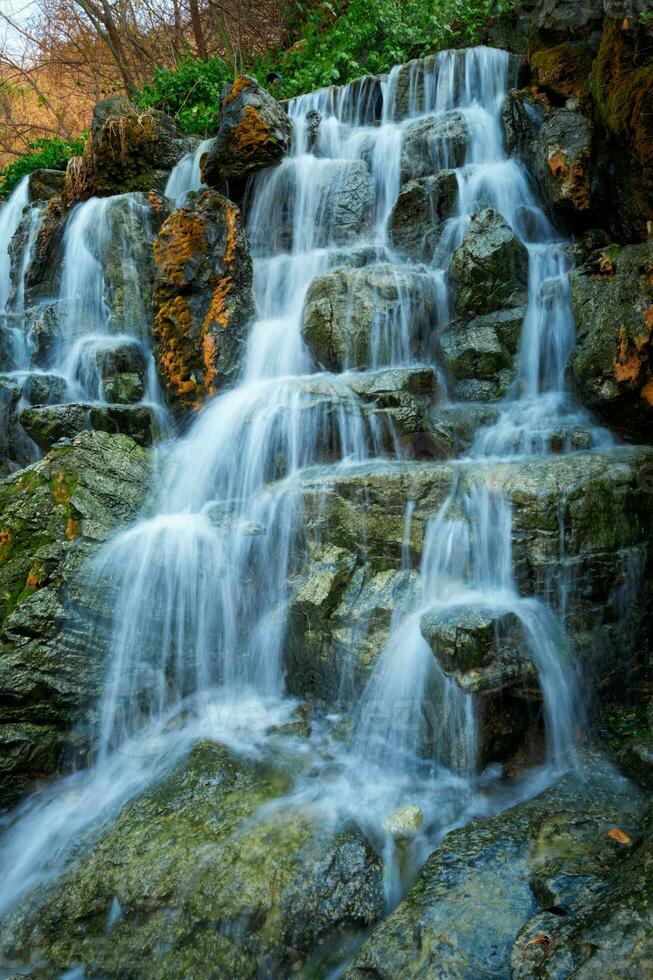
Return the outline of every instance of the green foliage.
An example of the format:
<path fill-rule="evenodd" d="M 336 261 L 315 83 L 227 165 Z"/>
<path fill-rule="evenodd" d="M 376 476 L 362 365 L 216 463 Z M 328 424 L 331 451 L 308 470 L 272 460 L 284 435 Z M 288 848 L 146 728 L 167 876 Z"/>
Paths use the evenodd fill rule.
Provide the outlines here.
<path fill-rule="evenodd" d="M 374 0 L 299 0 L 295 0 L 293 13 L 300 42 L 294 51 L 271 50 L 244 67 L 278 98 L 290 97 L 328 85 L 346 83 L 362 75 L 388 71 L 393 65 L 434 52 L 445 47 L 474 42 L 485 25 L 508 11 L 516 0 Z M 219 122 L 219 92 L 233 77 L 232 70 L 221 57 L 213 57 L 201 62 L 189 53 L 172 69 L 156 69 L 153 78 L 134 99 L 139 107 L 160 109 L 174 116 L 181 131 L 193 135 L 206 136 L 215 132 Z M 63 168 L 70 157 L 81 152 L 84 140 L 65 141 L 57 138 L 35 142 L 26 154 L 0 172 L 0 196 L 6 196 L 24 175 L 41 167 Z"/>
<path fill-rule="evenodd" d="M 216 56 L 202 62 L 189 55 L 181 60 L 175 69 L 156 69 L 152 82 L 146 85 L 134 101 L 142 108 L 155 108 L 160 109 L 175 117 L 179 128 L 184 132 L 190 134 L 208 135 L 214 131 L 217 125 L 219 109 L 219 94 L 221 89 L 230 79 L 230 73 L 224 61 Z"/>
<path fill-rule="evenodd" d="M 306 43 L 295 53 L 278 53 L 277 58 L 269 57 L 252 66 L 253 73 L 263 82 L 272 70 L 281 77 L 273 89 L 275 95 L 289 97 L 327 85 L 346 83 L 364 74 L 375 74 L 388 71 L 393 65 L 434 52 L 445 47 L 473 41 L 484 25 L 509 10 L 514 0 L 377 0 L 373 5 L 367 0 L 340 0 L 334 4 L 325 0 L 318 9 L 306 12 L 302 34 Z M 298 3 L 299 13 L 303 10 L 302 3 Z"/>
<path fill-rule="evenodd" d="M 290 97 L 331 84 L 342 84 L 362 75 L 388 71 L 395 64 L 428 54 L 447 46 L 473 42 L 485 25 L 511 8 L 515 0 L 375 0 L 324 0 L 316 7 L 314 0 L 295 0 L 295 22 L 302 25 L 298 32 L 302 41 L 295 52 L 273 50 L 244 67 L 278 98 Z M 215 131 L 218 122 L 220 89 L 233 78 L 230 69 L 222 59 L 215 57 L 202 62 L 189 55 L 173 70 L 158 70 L 152 83 L 145 87 L 137 100 L 141 106 L 159 108 L 175 116 L 181 129 L 188 134 L 207 135 Z"/>
<path fill-rule="evenodd" d="M 41 168 L 62 170 L 66 168 L 69 159 L 81 153 L 84 147 L 85 137 L 81 137 L 68 142 L 59 138 L 41 139 L 32 142 L 27 152 L 19 157 L 0 172 L 0 197 L 7 197 L 23 177 L 30 173 Z"/>

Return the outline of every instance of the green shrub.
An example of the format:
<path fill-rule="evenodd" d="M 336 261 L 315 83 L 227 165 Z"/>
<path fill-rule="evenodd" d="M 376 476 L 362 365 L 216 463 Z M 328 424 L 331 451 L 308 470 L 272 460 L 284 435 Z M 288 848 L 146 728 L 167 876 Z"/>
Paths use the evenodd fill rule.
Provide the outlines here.
<path fill-rule="evenodd" d="M 215 56 L 202 62 L 189 54 L 173 69 L 156 69 L 152 83 L 146 84 L 135 100 L 141 108 L 157 108 L 174 116 L 180 129 L 187 134 L 208 135 L 216 129 L 219 112 L 219 94 L 221 89 L 230 79 L 229 69 L 221 58 Z"/>
<path fill-rule="evenodd" d="M 68 141 L 59 138 L 41 139 L 32 142 L 25 154 L 19 157 L 0 172 L 0 197 L 7 197 L 24 176 L 40 168 L 64 170 L 70 158 L 81 153 L 84 147 L 85 137 L 81 137 Z"/>
<path fill-rule="evenodd" d="M 314 3 L 295 0 L 296 22 L 303 26 L 297 31 L 303 43 L 294 53 L 274 49 L 244 67 L 278 98 L 290 97 L 331 84 L 343 84 L 361 75 L 385 72 L 398 63 L 427 54 L 450 45 L 472 42 L 489 20 L 499 17 L 513 6 L 515 0 L 376 0 L 375 4 L 366 0 L 325 0 L 316 8 Z M 158 70 L 152 83 L 145 87 L 137 100 L 141 106 L 159 108 L 173 115 L 184 132 L 195 135 L 210 135 L 217 127 L 219 119 L 219 94 L 223 86 L 232 79 L 232 71 L 220 57 L 200 61 L 189 55 L 173 70 Z"/>
<path fill-rule="evenodd" d="M 324 0 L 316 6 L 315 0 L 294 0 L 294 21 L 302 26 L 296 31 L 302 43 L 294 52 L 271 50 L 243 68 L 252 74 L 278 98 L 290 97 L 328 85 L 346 83 L 362 75 L 386 72 L 394 65 L 451 46 L 474 42 L 485 25 L 511 8 L 516 0 L 374 0 Z M 134 99 L 141 108 L 158 108 L 172 115 L 183 132 L 190 135 L 206 136 L 215 133 L 219 120 L 219 98 L 221 89 L 232 80 L 233 71 L 221 57 L 213 57 L 201 62 L 188 53 L 174 69 L 156 69 L 153 78 Z M 63 167 L 71 156 L 81 152 L 83 140 L 66 141 L 54 139 L 35 142 L 27 153 L 0 172 L 0 196 L 6 196 L 24 175 L 40 167 Z"/>

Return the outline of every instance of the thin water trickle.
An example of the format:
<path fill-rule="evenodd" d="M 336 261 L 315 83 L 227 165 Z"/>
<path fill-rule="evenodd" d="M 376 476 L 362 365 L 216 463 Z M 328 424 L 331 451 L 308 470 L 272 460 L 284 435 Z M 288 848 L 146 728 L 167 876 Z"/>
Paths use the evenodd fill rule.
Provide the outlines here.
<path fill-rule="evenodd" d="M 303 304 L 312 280 L 337 266 L 366 268 L 365 252 L 400 279 L 409 274 L 426 284 L 416 303 L 429 296 L 428 342 L 417 353 L 415 291 L 404 290 L 391 317 L 377 321 L 366 368 L 418 366 L 450 315 L 444 270 L 474 211 L 489 204 L 502 215 L 529 251 L 528 308 L 522 334 L 518 380 L 495 426 L 479 432 L 473 450 L 475 483 L 456 478 L 444 506 L 427 521 L 420 568 L 409 568 L 409 548 L 404 548 L 404 572 L 415 581 L 408 610 L 399 608 L 353 715 L 352 737 L 334 747 L 327 721 L 315 725 L 314 761 L 297 780 L 291 796 L 331 821 L 354 819 L 387 859 L 387 906 L 396 904 L 423 857 L 449 828 L 494 805 L 478 771 L 479 724 L 474 696 L 445 674 L 421 632 L 421 614 L 471 603 L 517 616 L 526 634 L 526 651 L 537 670 L 547 724 L 548 766 L 540 770 L 542 781 L 574 761 L 574 729 L 579 719 L 575 682 L 563 630 L 540 600 L 520 596 L 513 576 L 511 511 L 507 498 L 483 484 L 485 459 L 549 451 L 552 431 L 590 423 L 565 390 L 563 371 L 573 337 L 564 249 L 538 207 L 520 164 L 504 156 L 498 112 L 513 77 L 507 53 L 478 47 L 393 70 L 385 80 L 303 96 L 288 103 L 295 134 L 293 154 L 251 181 L 244 208 L 253 255 L 257 321 L 252 325 L 238 385 L 208 404 L 185 436 L 166 451 L 150 514 L 109 542 L 92 569 L 99 588 L 109 591 L 114 611 L 105 683 L 99 707 L 96 760 L 88 771 L 75 774 L 26 801 L 11 818 L 2 844 L 7 871 L 0 911 L 61 870 L 76 839 L 106 823 L 125 801 L 153 781 L 200 736 L 219 738 L 241 751 L 265 752 L 267 728 L 289 715 L 294 703 L 284 697 L 283 657 L 291 571 L 306 553 L 302 481 L 307 469 L 349 467 L 382 459 L 393 443 L 350 388 L 355 371 L 339 376 L 318 371 L 300 333 Z M 460 111 L 469 132 L 465 162 L 457 170 L 458 202 L 432 266 L 412 266 L 397 259 L 387 244 L 386 221 L 400 188 L 402 134 L 416 117 Z M 84 338 L 124 332 L 107 302 L 104 234 L 113 200 L 88 202 L 70 217 L 60 297 L 71 325 L 57 360 L 87 389 Z M 408 803 L 421 809 L 424 822 L 407 850 L 396 847 L 386 819 Z M 198 186 L 200 147 L 173 171 L 165 194 L 178 202 Z M 138 312 L 131 332 L 144 339 L 147 332 Z M 415 512 L 410 507 L 405 521 L 407 539 Z M 137 288 L 127 267 L 124 288 Z"/>

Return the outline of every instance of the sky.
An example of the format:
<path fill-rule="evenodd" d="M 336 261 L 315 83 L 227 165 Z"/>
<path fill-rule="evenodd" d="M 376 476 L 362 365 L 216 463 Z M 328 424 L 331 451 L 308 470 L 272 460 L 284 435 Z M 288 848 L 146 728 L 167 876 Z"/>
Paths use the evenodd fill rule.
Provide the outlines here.
<path fill-rule="evenodd" d="M 9 14 L 18 22 L 22 19 L 29 17 L 30 10 L 33 6 L 34 0 L 0 0 L 0 12 Z M 20 50 L 20 38 L 4 23 L 0 25 L 0 45 L 4 46 L 7 45 L 11 49 Z"/>

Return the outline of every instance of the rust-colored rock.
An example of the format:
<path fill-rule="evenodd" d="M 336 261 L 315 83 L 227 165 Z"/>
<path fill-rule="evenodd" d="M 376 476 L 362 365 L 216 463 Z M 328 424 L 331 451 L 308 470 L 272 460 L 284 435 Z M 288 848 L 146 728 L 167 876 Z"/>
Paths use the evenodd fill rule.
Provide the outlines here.
<path fill-rule="evenodd" d="M 246 329 L 253 316 L 252 265 L 238 207 L 216 191 L 206 191 L 201 197 L 172 213 L 165 222 L 155 242 L 154 249 L 156 265 L 155 305 L 156 311 L 154 324 L 155 352 L 161 380 L 170 398 L 183 409 L 196 408 L 230 382 L 235 372 Z"/>
<path fill-rule="evenodd" d="M 221 106 L 221 122 L 217 136 L 207 153 L 203 163 L 203 180 L 211 186 L 223 186 L 224 181 L 234 178 L 242 178 L 262 168 L 276 164 L 289 149 L 291 136 L 291 126 L 286 112 L 276 100 L 251 77 L 243 75 L 238 77 L 222 95 Z"/>
<path fill-rule="evenodd" d="M 531 65 L 535 72 L 540 86 L 555 96 L 566 98 L 570 97 L 585 98 L 588 92 L 588 81 L 592 63 L 592 58 L 589 47 L 585 42 L 578 43 L 564 42 L 553 47 L 535 51 L 531 57 Z"/>

